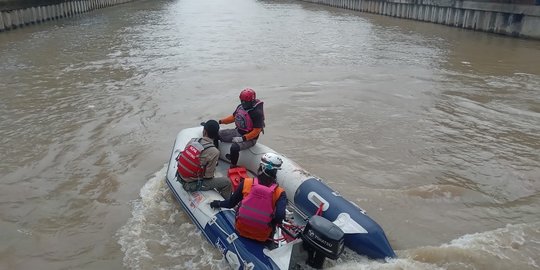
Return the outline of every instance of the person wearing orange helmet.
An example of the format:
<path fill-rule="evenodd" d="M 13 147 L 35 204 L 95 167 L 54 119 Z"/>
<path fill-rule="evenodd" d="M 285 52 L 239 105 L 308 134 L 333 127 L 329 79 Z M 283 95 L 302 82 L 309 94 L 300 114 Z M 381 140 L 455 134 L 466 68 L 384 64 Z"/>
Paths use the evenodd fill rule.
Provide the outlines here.
<path fill-rule="evenodd" d="M 239 152 L 242 150 L 247 149 L 255 145 L 259 136 L 265 125 L 264 120 L 263 102 L 256 98 L 256 94 L 254 90 L 250 88 L 245 88 L 240 93 L 239 97 L 241 104 L 240 103 L 232 114 L 220 120 L 219 119 L 219 124 L 226 124 L 235 123 L 236 128 L 232 129 L 219 130 L 219 137 L 222 142 L 231 142 L 230 153 L 225 156 L 231 161 L 231 168 L 236 167 L 239 157 Z"/>

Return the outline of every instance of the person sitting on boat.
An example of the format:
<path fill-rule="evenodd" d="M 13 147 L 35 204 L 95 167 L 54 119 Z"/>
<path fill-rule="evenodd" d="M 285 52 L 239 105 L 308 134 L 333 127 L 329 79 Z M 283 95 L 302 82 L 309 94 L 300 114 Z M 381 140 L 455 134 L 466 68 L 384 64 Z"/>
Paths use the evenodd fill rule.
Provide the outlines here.
<path fill-rule="evenodd" d="M 263 102 L 256 98 L 256 94 L 254 90 L 250 88 L 246 88 L 241 91 L 239 96 L 241 103 L 237 107 L 233 114 L 219 120 L 219 124 L 229 124 L 235 122 L 236 128 L 232 129 L 219 130 L 220 141 L 224 142 L 232 142 L 230 149 L 230 154 L 225 155 L 231 162 L 231 168 L 236 167 L 239 157 L 239 151 L 247 149 L 255 145 L 259 136 L 265 125 L 264 120 Z"/>
<path fill-rule="evenodd" d="M 194 138 L 186 145 L 185 150 L 181 152 L 177 158 L 177 172 L 178 180 L 181 182 L 184 189 L 189 192 L 210 190 L 215 189 L 227 200 L 231 194 L 231 184 L 228 178 L 213 178 L 218 161 L 220 153 L 218 146 L 219 123 L 214 120 L 210 120 L 204 123 L 203 134 L 203 138 Z"/>
<path fill-rule="evenodd" d="M 236 230 L 240 236 L 263 242 L 267 241 L 270 237 L 276 225 L 280 224 L 285 217 L 286 212 L 287 198 L 284 189 L 278 186 L 276 179 L 277 170 L 281 169 L 282 159 L 277 155 L 273 153 L 265 153 L 261 159 L 257 177 L 253 178 L 246 178 L 242 180 L 230 199 L 222 201 L 216 200 L 210 203 L 211 208 L 232 208 L 241 203 L 236 213 L 236 220 L 235 224 Z"/>

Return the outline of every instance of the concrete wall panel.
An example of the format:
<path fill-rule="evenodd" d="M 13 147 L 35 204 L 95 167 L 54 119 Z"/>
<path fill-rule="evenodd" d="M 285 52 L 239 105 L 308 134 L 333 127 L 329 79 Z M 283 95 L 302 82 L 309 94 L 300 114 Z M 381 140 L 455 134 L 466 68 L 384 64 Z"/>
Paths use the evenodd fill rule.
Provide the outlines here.
<path fill-rule="evenodd" d="M 469 29 L 530 38 L 536 39 L 540 39 L 540 5 L 524 5 L 501 3 L 454 0 L 345 0 L 301 0 L 307 2 L 318 3 L 366 12 L 385 15 L 430 22 Z M 123 2 L 126 0 L 120 0 L 112 2 Z"/>
<path fill-rule="evenodd" d="M 58 19 L 72 16 L 76 14 L 82 13 L 97 9 L 129 2 L 134 0 L 85 0 L 81 1 L 70 1 L 62 2 L 56 1 L 55 3 L 47 5 L 33 7 L 29 6 L 17 9 L 0 11 L 0 32 L 13 29 L 27 25 L 43 22 L 49 20 Z M 360 10 L 360 5 L 363 4 L 361 0 L 338 0 L 324 0 L 325 2 L 345 8 L 354 9 L 356 5 Z M 315 0 L 322 4 L 323 0 Z M 362 1 L 365 3 L 368 1 Z"/>
<path fill-rule="evenodd" d="M 4 31 L 6 30 L 5 27 L 3 17 L 3 15 L 4 17 L 3 12 L 0 11 L 0 31 Z"/>

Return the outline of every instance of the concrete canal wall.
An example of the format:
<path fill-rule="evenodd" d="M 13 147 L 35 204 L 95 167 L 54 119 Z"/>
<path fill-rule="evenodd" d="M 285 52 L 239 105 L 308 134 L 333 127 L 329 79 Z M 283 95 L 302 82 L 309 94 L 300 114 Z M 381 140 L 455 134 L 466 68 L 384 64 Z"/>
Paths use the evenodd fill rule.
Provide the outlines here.
<path fill-rule="evenodd" d="M 451 0 L 300 0 L 302 1 L 342 8 L 402 18 L 436 23 L 451 26 L 506 35 L 536 39 L 540 39 L 540 8 L 538 0 L 524 4 L 486 2 Z"/>
<path fill-rule="evenodd" d="M 47 21 L 67 17 L 97 9 L 120 4 L 132 1 L 133 0 L 91 0 L 69 1 L 56 1 L 26 1 L 22 3 L 18 2 L 0 1 L 0 32 Z"/>
<path fill-rule="evenodd" d="M 535 39 L 540 39 L 540 0 L 503 0 L 512 3 L 451 0 L 300 0 L 302 1 L 365 12 L 435 23 L 475 30 Z M 46 21 L 67 17 L 97 9 L 129 2 L 134 0 L 81 0 L 77 1 L 59 0 L 0 0 L 0 32 Z"/>

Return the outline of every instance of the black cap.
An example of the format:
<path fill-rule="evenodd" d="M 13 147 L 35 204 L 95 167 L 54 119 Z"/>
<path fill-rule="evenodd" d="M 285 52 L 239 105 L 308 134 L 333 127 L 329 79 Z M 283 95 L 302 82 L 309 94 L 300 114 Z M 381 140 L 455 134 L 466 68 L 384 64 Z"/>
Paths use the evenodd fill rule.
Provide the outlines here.
<path fill-rule="evenodd" d="M 218 122 L 214 120 L 209 120 L 205 122 L 204 126 L 204 130 L 206 130 L 208 137 L 213 138 L 211 139 L 216 139 L 218 136 L 220 126 Z"/>

